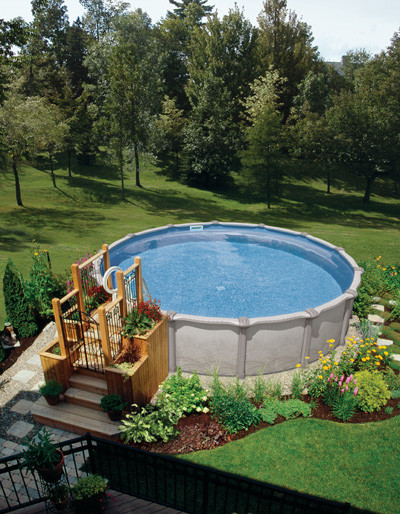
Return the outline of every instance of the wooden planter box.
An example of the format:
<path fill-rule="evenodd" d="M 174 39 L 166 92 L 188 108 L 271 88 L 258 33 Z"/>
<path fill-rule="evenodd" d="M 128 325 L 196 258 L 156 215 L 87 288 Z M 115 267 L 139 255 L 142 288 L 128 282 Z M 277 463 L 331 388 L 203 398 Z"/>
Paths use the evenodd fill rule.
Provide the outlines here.
<path fill-rule="evenodd" d="M 132 374 L 126 379 L 124 376 L 124 372 L 117 368 L 107 367 L 105 371 L 108 389 L 108 394 L 116 393 L 120 395 L 124 400 L 130 404 L 144 405 L 148 403 L 157 391 L 160 385 L 168 375 L 168 343 L 167 320 L 165 319 L 160 322 L 149 332 L 143 336 L 133 338 L 135 346 L 139 348 L 140 358 L 134 365 Z"/>
<path fill-rule="evenodd" d="M 45 379 L 46 382 L 53 379 L 64 386 L 64 390 L 69 388 L 69 379 L 73 373 L 70 356 L 65 356 L 65 357 L 53 353 L 52 349 L 58 345 L 58 339 L 55 339 L 41 351 L 39 353 L 41 360 L 42 367 Z M 75 357 L 72 354 L 72 359 Z"/>

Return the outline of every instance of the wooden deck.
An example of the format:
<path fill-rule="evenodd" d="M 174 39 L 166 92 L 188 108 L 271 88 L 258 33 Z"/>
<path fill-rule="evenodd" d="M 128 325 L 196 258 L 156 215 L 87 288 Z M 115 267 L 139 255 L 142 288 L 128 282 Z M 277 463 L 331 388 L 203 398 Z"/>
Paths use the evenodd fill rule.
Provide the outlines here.
<path fill-rule="evenodd" d="M 178 511 L 164 506 L 153 503 L 120 493 L 111 490 L 111 498 L 105 503 L 103 512 L 119 514 L 135 512 L 137 514 L 150 514 L 154 513 L 165 514 L 185 514 L 181 511 Z M 46 504 L 43 502 L 27 508 L 20 509 L 14 512 L 26 514 L 44 514 L 50 512 L 55 512 L 54 508 L 46 510 Z M 66 514 L 73 512 L 72 508 L 64 511 Z"/>

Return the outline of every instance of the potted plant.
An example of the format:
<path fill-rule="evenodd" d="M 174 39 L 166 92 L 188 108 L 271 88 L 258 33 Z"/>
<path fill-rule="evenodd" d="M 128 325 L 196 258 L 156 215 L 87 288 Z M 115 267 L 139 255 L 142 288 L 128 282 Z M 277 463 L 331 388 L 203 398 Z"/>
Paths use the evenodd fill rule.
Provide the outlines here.
<path fill-rule="evenodd" d="M 33 473 L 35 469 L 45 482 L 52 483 L 57 482 L 61 477 L 63 473 L 64 456 L 61 451 L 54 446 L 51 441 L 51 434 L 44 428 L 36 434 L 38 439 L 34 438 L 27 442 L 23 443 L 26 448 L 22 453 L 23 460 L 21 464 L 21 468 L 25 467 Z"/>
<path fill-rule="evenodd" d="M 123 409 L 128 405 L 122 399 L 120 395 L 114 393 L 109 395 L 104 395 L 101 399 L 100 406 L 108 415 L 111 421 L 119 421 L 121 418 Z"/>
<path fill-rule="evenodd" d="M 45 492 L 49 499 L 55 507 L 57 511 L 61 511 L 66 509 L 68 505 L 69 493 L 69 487 L 63 483 L 57 484 L 48 484 L 45 488 Z"/>
<path fill-rule="evenodd" d="M 75 511 L 79 513 L 91 513 L 98 512 L 103 505 L 105 500 L 107 499 L 107 481 L 99 475 L 91 474 L 85 477 L 80 477 L 71 489 L 72 496 L 73 496 Z"/>
<path fill-rule="evenodd" d="M 39 388 L 39 392 L 43 395 L 49 405 L 53 406 L 58 404 L 60 400 L 60 395 L 63 390 L 63 386 L 54 380 L 50 380 L 43 385 Z"/>

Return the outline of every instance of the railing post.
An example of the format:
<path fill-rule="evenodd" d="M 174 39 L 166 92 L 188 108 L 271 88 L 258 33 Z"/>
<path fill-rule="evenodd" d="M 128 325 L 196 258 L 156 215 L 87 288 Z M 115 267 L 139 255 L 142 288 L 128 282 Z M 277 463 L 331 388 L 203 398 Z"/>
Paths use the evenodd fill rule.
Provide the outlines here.
<path fill-rule="evenodd" d="M 74 289 L 78 289 L 77 300 L 78 306 L 78 310 L 81 312 L 85 312 L 84 299 L 82 283 L 81 276 L 78 264 L 75 263 L 71 265 L 71 270 L 73 279 Z"/>
<path fill-rule="evenodd" d="M 105 252 L 103 256 L 104 270 L 104 274 L 110 267 L 110 263 L 109 248 L 107 244 L 103 244 L 102 246 L 102 250 Z M 107 284 L 110 289 L 112 289 L 112 280 L 110 275 L 107 281 Z"/>
<path fill-rule="evenodd" d="M 110 342 L 107 318 L 105 311 L 105 306 L 100 306 L 98 309 L 99 320 L 101 343 L 104 355 L 105 365 L 107 367 L 111 364 L 112 358 Z"/>
<path fill-rule="evenodd" d="M 121 316 L 126 318 L 127 314 L 127 304 L 126 297 L 125 282 L 124 278 L 123 273 L 122 271 L 117 271 L 116 274 L 117 284 L 118 298 L 122 298 L 121 305 Z"/>
<path fill-rule="evenodd" d="M 142 274 L 141 261 L 141 257 L 135 257 L 134 261 L 138 266 L 135 271 L 136 285 L 136 291 L 137 299 L 138 303 L 143 301 L 143 293 Z"/>
<path fill-rule="evenodd" d="M 52 303 L 55 321 L 58 334 L 58 338 L 61 354 L 61 356 L 65 357 L 67 356 L 67 352 L 65 344 L 63 327 L 61 317 L 62 316 L 61 305 L 60 299 L 56 298 L 52 298 Z"/>

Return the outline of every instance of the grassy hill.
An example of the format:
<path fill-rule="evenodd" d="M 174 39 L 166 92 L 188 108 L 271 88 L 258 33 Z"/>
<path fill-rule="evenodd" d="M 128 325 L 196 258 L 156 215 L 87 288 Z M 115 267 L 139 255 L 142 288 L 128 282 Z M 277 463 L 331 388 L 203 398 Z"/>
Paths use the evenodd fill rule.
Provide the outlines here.
<path fill-rule="evenodd" d="M 380 255 L 388 262 L 400 261 L 400 198 L 392 195 L 393 183 L 377 183 L 371 202 L 367 207 L 362 203 L 363 185 L 356 177 L 349 178 L 337 177 L 331 195 L 325 194 L 325 183 L 317 178 L 304 180 L 293 178 L 284 185 L 283 197 L 268 210 L 261 196 L 241 189 L 236 182 L 223 191 L 208 191 L 183 185 L 164 176 L 149 162 L 144 162 L 142 176 L 143 189 L 135 187 L 133 172 L 126 172 L 126 201 L 120 200 L 120 184 L 116 167 L 99 165 L 84 167 L 74 164 L 72 179 L 60 161 L 56 172 L 57 188 L 53 187 L 45 159 L 22 168 L 20 179 L 24 207 L 16 206 L 12 171 L 0 171 L 0 274 L 2 278 L 7 260 L 11 258 L 26 277 L 30 269 L 34 240 L 49 250 L 54 270 L 60 272 L 66 270 L 77 257 L 133 232 L 170 223 L 213 220 L 261 223 L 307 232 L 342 247 L 358 261 Z M 5 320 L 4 302 L 1 294 L 0 303 L 0 326 Z"/>

